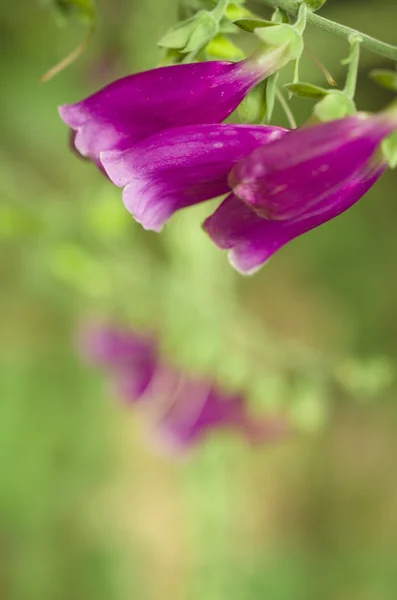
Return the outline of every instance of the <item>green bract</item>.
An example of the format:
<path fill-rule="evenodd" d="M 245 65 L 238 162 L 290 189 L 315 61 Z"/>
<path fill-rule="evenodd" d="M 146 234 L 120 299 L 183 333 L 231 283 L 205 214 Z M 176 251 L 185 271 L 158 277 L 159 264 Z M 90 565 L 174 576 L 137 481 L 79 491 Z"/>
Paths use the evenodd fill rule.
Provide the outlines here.
<path fill-rule="evenodd" d="M 337 90 L 330 90 L 325 97 L 316 104 L 313 110 L 313 113 L 316 118 L 323 122 L 335 120 L 343 118 L 349 115 L 355 114 L 356 110 L 354 102 L 341 91 Z"/>
<path fill-rule="evenodd" d="M 242 19 L 235 20 L 234 23 L 236 26 L 245 31 L 252 33 L 259 28 L 266 27 L 277 26 L 278 22 L 265 20 L 258 18 L 240 18 Z"/>
<path fill-rule="evenodd" d="M 288 90 L 292 94 L 299 97 L 313 99 L 321 99 L 328 95 L 329 90 L 309 83 L 300 82 L 298 83 L 289 83 L 284 85 Z"/>
<path fill-rule="evenodd" d="M 283 53 L 285 58 L 285 64 L 300 57 L 302 53 L 304 45 L 302 39 L 302 35 L 291 26 L 287 24 L 273 24 L 273 26 L 256 28 L 254 32 L 256 36 L 260 38 L 263 43 L 271 48 L 276 48 L 283 49 Z"/>
<path fill-rule="evenodd" d="M 207 11 L 201 11 L 193 17 L 171 28 L 159 41 L 158 45 L 166 48 L 179 50 L 185 53 L 191 52 L 203 48 L 219 31 L 219 25 L 217 21 L 211 13 Z"/>

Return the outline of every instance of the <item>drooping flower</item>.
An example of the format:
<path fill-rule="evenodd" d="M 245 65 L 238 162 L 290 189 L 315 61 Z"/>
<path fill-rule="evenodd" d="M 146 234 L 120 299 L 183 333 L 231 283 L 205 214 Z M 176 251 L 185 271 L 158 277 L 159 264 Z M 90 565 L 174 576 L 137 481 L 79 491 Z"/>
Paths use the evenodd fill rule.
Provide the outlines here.
<path fill-rule="evenodd" d="M 286 136 L 258 149 L 235 165 L 228 180 L 233 192 L 205 222 L 204 227 L 211 238 L 220 248 L 228 249 L 230 262 L 242 273 L 252 273 L 271 257 L 278 249 L 296 237 L 334 218 L 355 204 L 374 184 L 386 169 L 387 164 L 379 149 L 382 140 L 397 128 L 397 122 L 394 114 L 386 113 L 372 116 L 361 114 L 292 131 Z"/>
<path fill-rule="evenodd" d="M 252 414 L 243 395 L 222 392 L 214 383 L 209 380 L 186 373 L 162 359 L 154 339 L 137 334 L 133 331 L 104 325 L 85 327 L 80 337 L 80 351 L 92 362 L 101 366 L 108 372 L 113 392 L 127 403 L 136 405 L 151 435 L 164 445 L 177 450 L 187 448 L 202 439 L 211 431 L 219 429 L 227 429 L 235 431 L 251 442 L 267 442 L 281 438 L 289 433 L 289 426 L 283 417 L 259 417 Z"/>
<path fill-rule="evenodd" d="M 240 62 L 215 61 L 167 66 L 125 77 L 110 84 L 91 96 L 77 103 L 62 105 L 59 110 L 61 118 L 75 131 L 74 144 L 80 154 L 93 160 L 100 166 L 100 153 L 107 150 L 131 148 L 134 144 L 147 137 L 170 127 L 209 123 L 220 123 L 238 106 L 248 92 L 261 81 L 295 58 L 298 51 L 296 41 L 291 38 L 277 46 L 271 46 Z"/>
<path fill-rule="evenodd" d="M 127 208 L 144 228 L 159 231 L 170 216 L 177 210 L 225 194 L 229 192 L 228 176 L 235 163 L 241 158 L 251 153 L 254 149 L 274 141 L 284 135 L 288 131 L 279 127 L 220 124 L 205 124 L 200 125 L 170 128 L 150 137 L 124 150 L 111 150 L 100 154 L 101 163 L 112 181 L 117 185 L 124 188 L 123 195 L 124 202 Z"/>
<path fill-rule="evenodd" d="M 85 326 L 79 336 L 79 347 L 81 354 L 92 362 L 112 371 L 114 378 L 114 386 L 123 391 L 123 396 L 132 399 L 139 399 L 150 383 L 157 366 L 157 345 L 152 337 L 135 334 L 133 335 L 128 331 L 118 328 L 98 323 Z"/>

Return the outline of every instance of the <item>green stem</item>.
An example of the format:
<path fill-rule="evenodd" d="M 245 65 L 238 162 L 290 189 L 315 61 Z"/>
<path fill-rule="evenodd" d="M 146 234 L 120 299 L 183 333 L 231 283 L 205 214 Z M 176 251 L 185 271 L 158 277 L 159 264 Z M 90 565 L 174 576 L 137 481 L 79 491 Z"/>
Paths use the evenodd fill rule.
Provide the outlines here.
<path fill-rule="evenodd" d="M 284 96 L 281 91 L 277 88 L 276 89 L 276 96 L 279 102 L 283 109 L 289 123 L 291 129 L 295 129 L 297 128 L 297 124 L 295 120 L 294 116 Z"/>
<path fill-rule="evenodd" d="M 230 0 L 218 0 L 217 4 L 213 10 L 212 9 L 211 13 L 213 16 L 218 22 L 219 23 L 226 11 L 228 4 Z"/>
<path fill-rule="evenodd" d="M 347 40 L 353 36 L 360 36 L 362 39 L 362 47 L 378 55 L 397 62 L 397 47 L 387 43 L 383 42 L 363 33 L 320 16 L 308 10 L 307 19 L 308 24 L 313 25 L 327 32 Z M 297 16 L 300 4 L 297 0 L 262 0 L 263 3 L 275 9 L 279 8 L 280 10 L 293 16 Z"/>
<path fill-rule="evenodd" d="M 357 36 L 351 40 L 351 50 L 348 61 L 349 66 L 348 69 L 344 91 L 347 97 L 353 101 L 356 89 L 359 62 L 361 37 Z"/>

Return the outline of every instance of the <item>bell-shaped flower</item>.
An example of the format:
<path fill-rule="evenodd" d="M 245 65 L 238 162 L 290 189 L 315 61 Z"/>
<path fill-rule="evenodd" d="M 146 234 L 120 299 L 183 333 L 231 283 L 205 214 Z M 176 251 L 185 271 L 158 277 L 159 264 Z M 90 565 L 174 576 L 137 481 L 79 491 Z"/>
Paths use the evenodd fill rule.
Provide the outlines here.
<path fill-rule="evenodd" d="M 91 96 L 79 102 L 60 106 L 59 113 L 64 122 L 75 131 L 74 144 L 80 154 L 93 160 L 100 166 L 99 154 L 105 150 L 130 148 L 137 142 L 164 129 L 177 126 L 221 122 L 234 111 L 249 91 L 261 81 L 297 57 L 301 50 L 299 35 L 291 29 L 284 41 L 281 37 L 245 60 L 237 62 L 214 61 L 167 66 L 131 75 L 115 81 Z"/>
<path fill-rule="evenodd" d="M 219 248 L 228 249 L 230 262 L 242 273 L 253 273 L 281 247 L 298 236 L 334 218 L 357 202 L 372 186 L 386 169 L 387 163 L 379 148 L 383 139 L 397 129 L 396 115 L 385 112 L 378 115 L 359 114 L 335 121 L 313 125 L 295 130 L 278 140 L 258 149 L 235 165 L 229 177 L 229 182 L 233 192 L 205 222 L 204 228 Z"/>
<path fill-rule="evenodd" d="M 170 216 L 179 209 L 225 194 L 229 192 L 228 175 L 235 163 L 241 158 L 251 153 L 254 149 L 274 141 L 286 133 L 284 129 L 278 127 L 223 124 L 204 124 L 200 125 L 171 128 L 150 137 L 124 150 L 111 150 L 100 154 L 101 162 L 110 179 L 117 185 L 124 188 L 123 199 L 126 207 L 144 228 L 159 231 Z"/>
<path fill-rule="evenodd" d="M 151 436 L 164 446 L 177 450 L 186 449 L 203 438 L 211 431 L 225 429 L 237 432 L 250 442 L 268 442 L 282 438 L 291 431 L 286 419 L 280 416 L 266 417 L 252 414 L 244 395 L 223 392 L 210 380 L 191 375 L 171 365 L 160 356 L 158 346 L 153 338 L 137 335 L 134 331 L 100 324 L 84 327 L 79 340 L 80 352 L 93 363 L 105 368 L 109 376 L 112 392 L 128 404 L 137 406 Z"/>

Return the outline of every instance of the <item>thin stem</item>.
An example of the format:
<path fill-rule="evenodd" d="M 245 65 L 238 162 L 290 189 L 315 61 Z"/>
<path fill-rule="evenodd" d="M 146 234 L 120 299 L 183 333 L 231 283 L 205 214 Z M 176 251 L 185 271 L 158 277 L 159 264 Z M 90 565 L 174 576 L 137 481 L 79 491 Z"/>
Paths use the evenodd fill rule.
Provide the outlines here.
<path fill-rule="evenodd" d="M 215 19 L 219 22 L 225 13 L 228 5 L 229 4 L 229 0 L 218 0 L 217 4 L 213 10 L 212 9 L 211 13 Z"/>
<path fill-rule="evenodd" d="M 360 50 L 361 38 L 358 36 L 351 40 L 351 49 L 350 54 L 348 60 L 348 69 L 344 91 L 347 97 L 353 100 L 355 94 L 356 88 L 359 63 Z"/>
<path fill-rule="evenodd" d="M 90 27 L 85 37 L 81 43 L 68 55 L 45 73 L 40 78 L 40 82 L 43 83 L 47 82 L 60 72 L 62 71 L 75 61 L 86 49 L 89 43 L 94 32 L 94 27 Z"/>
<path fill-rule="evenodd" d="M 284 96 L 281 91 L 277 88 L 276 89 L 276 96 L 285 113 L 291 129 L 295 129 L 297 128 L 297 124 L 295 120 L 294 116 Z"/>
<path fill-rule="evenodd" d="M 316 56 L 310 50 L 306 45 L 304 49 L 305 52 L 309 57 L 316 65 L 323 74 L 325 77 L 327 81 L 331 86 L 335 87 L 337 84 L 334 78 L 330 72 Z"/>
<path fill-rule="evenodd" d="M 308 24 L 313 25 L 322 30 L 347 40 L 352 36 L 360 36 L 362 39 L 362 47 L 378 55 L 397 62 L 397 47 L 374 38 L 361 32 L 318 15 L 308 10 L 307 19 Z M 287 13 L 293 16 L 298 15 L 299 5 L 295 0 L 262 0 L 263 3 L 275 9 L 278 8 Z"/>

